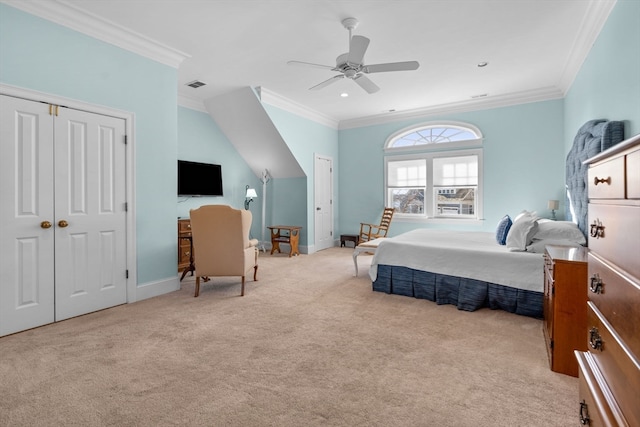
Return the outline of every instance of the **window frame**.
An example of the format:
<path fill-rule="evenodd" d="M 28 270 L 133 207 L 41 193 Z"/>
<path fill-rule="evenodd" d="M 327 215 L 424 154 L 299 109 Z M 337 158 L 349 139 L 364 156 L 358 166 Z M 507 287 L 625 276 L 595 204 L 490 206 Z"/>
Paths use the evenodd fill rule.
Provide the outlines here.
<path fill-rule="evenodd" d="M 424 160 L 426 167 L 426 179 L 424 203 L 424 209 L 422 213 L 403 213 L 396 211 L 394 218 L 404 222 L 417 222 L 463 224 L 474 224 L 481 223 L 483 218 L 483 138 L 479 129 L 467 123 L 438 121 L 420 124 L 405 128 L 391 135 L 385 143 L 384 156 L 384 194 L 385 206 L 394 206 L 390 196 L 389 175 L 389 163 L 396 161 L 417 160 Z M 477 156 L 478 166 L 478 176 L 477 189 L 474 198 L 476 210 L 474 216 L 444 215 L 439 215 L 434 212 L 436 208 L 433 171 L 433 159 L 449 157 L 464 157 L 465 156 Z M 413 146 L 393 147 L 393 143 L 407 134 L 429 128 L 437 128 L 439 127 L 452 127 L 465 130 L 474 133 L 478 138 L 468 140 L 448 142 L 417 144 Z"/>

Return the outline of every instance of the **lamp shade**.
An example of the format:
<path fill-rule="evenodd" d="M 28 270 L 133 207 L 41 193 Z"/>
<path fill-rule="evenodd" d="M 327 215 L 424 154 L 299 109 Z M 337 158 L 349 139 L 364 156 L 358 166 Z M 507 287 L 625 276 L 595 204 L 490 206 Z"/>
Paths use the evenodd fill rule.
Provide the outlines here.
<path fill-rule="evenodd" d="M 248 198 L 252 198 L 257 197 L 257 194 L 254 188 L 247 188 L 245 197 Z"/>
<path fill-rule="evenodd" d="M 559 201 L 557 200 L 548 200 L 548 209 L 553 210 L 557 210 L 559 207 Z"/>

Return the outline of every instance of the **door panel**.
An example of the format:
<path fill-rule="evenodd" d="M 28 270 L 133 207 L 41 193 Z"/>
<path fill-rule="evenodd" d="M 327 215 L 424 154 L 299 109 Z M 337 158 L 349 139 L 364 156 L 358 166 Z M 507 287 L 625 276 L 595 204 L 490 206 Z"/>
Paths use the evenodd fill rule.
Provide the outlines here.
<path fill-rule="evenodd" d="M 322 250 L 333 246 L 333 217 L 332 194 L 332 159 L 326 157 L 316 156 L 315 161 L 314 183 L 315 181 L 314 191 L 315 213 L 314 225 L 315 227 L 315 250 Z"/>
<path fill-rule="evenodd" d="M 0 332 L 0 336 L 54 322 L 54 271 L 53 152 L 52 117 L 46 104 L 0 95 Z M 51 224 L 51 228 L 44 228 L 40 225 L 46 221 Z"/>
<path fill-rule="evenodd" d="M 125 176 L 122 171 L 125 163 L 124 120 L 100 115 L 61 108 L 55 124 L 56 156 L 56 196 L 55 205 L 56 227 L 55 241 L 56 251 L 56 321 L 120 304 L 126 303 L 126 245 Z M 67 227 L 60 226 L 60 221 L 66 221 Z"/>

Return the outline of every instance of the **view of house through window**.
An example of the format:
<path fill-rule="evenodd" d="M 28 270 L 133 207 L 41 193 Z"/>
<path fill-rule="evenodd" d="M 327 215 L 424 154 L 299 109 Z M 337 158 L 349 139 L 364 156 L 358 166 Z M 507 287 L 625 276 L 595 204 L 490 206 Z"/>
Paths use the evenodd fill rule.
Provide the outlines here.
<path fill-rule="evenodd" d="M 455 218 L 480 219 L 482 148 L 469 149 L 481 145 L 481 136 L 479 131 L 459 124 L 451 125 L 438 124 L 418 127 L 403 132 L 389 139 L 386 148 L 386 205 L 395 207 L 398 215 L 406 217 L 425 218 Z"/>

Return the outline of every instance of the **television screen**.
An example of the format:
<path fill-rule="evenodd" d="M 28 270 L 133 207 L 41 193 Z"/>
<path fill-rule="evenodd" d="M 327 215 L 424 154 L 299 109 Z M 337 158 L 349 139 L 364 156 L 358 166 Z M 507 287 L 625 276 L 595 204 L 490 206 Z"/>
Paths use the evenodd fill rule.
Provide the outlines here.
<path fill-rule="evenodd" d="M 178 196 L 223 196 L 223 191 L 221 165 L 178 160 Z"/>

